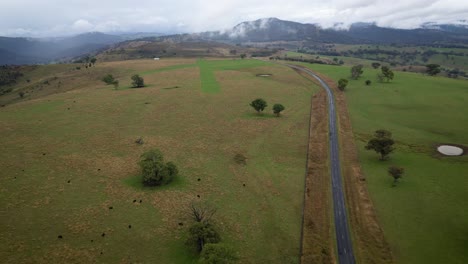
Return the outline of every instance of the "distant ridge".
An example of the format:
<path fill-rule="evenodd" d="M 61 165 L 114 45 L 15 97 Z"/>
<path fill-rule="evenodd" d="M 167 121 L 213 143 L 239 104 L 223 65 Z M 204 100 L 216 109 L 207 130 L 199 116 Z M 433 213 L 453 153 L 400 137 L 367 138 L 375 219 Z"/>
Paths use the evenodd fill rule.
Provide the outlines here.
<path fill-rule="evenodd" d="M 230 29 L 198 33 L 165 36 L 155 33 L 129 33 L 117 35 L 113 35 L 96 32 L 87 33 L 71 37 L 50 39 L 16 38 L 0 37 L 0 64 L 30 64 L 55 62 L 72 58 L 95 52 L 110 45 L 125 41 L 131 41 L 135 39 L 149 41 L 197 42 L 204 41 L 212 41 L 235 44 L 248 42 L 303 41 L 319 43 L 358 44 L 396 44 L 419 45 L 437 45 L 468 46 L 468 21 L 461 20 L 459 24 L 445 24 L 427 23 L 416 29 L 400 29 L 380 27 L 373 23 L 353 23 L 349 29 L 341 29 L 338 22 L 336 28 L 323 28 L 317 24 L 306 24 L 274 18 L 264 18 L 258 20 L 242 22 Z"/>

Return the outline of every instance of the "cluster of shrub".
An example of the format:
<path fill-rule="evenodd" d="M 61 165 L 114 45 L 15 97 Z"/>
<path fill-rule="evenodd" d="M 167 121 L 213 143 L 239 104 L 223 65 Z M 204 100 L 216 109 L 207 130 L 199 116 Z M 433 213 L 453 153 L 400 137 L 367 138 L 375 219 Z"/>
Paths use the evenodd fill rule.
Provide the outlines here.
<path fill-rule="evenodd" d="M 13 66 L 3 65 L 5 66 L 0 66 L 0 95 L 2 95 L 8 93 L 12 91 L 12 88 L 8 86 L 16 83 L 19 78 L 23 76 L 23 74 L 19 66 Z"/>
<path fill-rule="evenodd" d="M 232 249 L 221 243 L 221 237 L 212 219 L 216 211 L 213 207 L 205 203 L 198 203 L 192 202 L 189 208 L 189 214 L 193 221 L 192 225 L 188 228 L 188 238 L 186 244 L 200 255 L 199 263 L 232 263 L 237 259 Z M 165 185 L 173 181 L 179 172 L 176 165 L 172 162 L 165 162 L 162 152 L 156 149 L 148 151 L 141 155 L 139 163 L 141 171 L 143 184 L 146 186 L 158 186 Z"/>
<path fill-rule="evenodd" d="M 273 60 L 281 60 L 292 61 L 303 62 L 313 64 L 318 64 L 337 65 L 341 65 L 345 62 L 341 61 L 342 62 L 335 61 L 331 62 L 320 60 L 319 58 L 313 59 L 309 59 L 297 57 L 289 57 L 285 56 L 283 57 L 278 56 L 274 57 L 271 57 L 268 59 Z"/>
<path fill-rule="evenodd" d="M 381 66 L 380 63 L 372 63 L 372 66 L 374 69 L 381 68 L 381 72 L 377 74 L 377 77 L 380 82 L 385 82 L 383 81 L 389 82 L 394 79 L 394 74 L 392 70 L 387 66 Z M 357 80 L 363 73 L 363 65 L 356 65 L 351 68 L 351 79 Z M 339 90 L 344 91 L 346 87 L 348 84 L 348 80 L 344 78 L 340 78 L 337 86 Z M 371 81 L 366 79 L 365 84 L 367 85 L 371 85 Z"/>
<path fill-rule="evenodd" d="M 205 203 L 197 203 L 193 202 L 190 206 L 190 212 L 193 223 L 189 229 L 189 234 L 186 244 L 200 255 L 199 263 L 209 264 L 218 263 L 226 263 L 224 264 L 234 263 L 237 259 L 235 252 L 228 246 L 220 242 L 223 241 L 222 240 L 217 228 L 212 220 L 212 218 L 216 211 L 213 207 Z"/>
<path fill-rule="evenodd" d="M 106 83 L 108 85 L 114 85 L 114 87 L 116 90 L 119 86 L 119 82 L 112 74 L 108 74 L 102 78 L 102 81 Z M 144 79 L 140 76 L 137 74 L 136 74 L 131 77 L 132 83 L 132 88 L 140 88 L 145 86 L 144 83 Z"/>

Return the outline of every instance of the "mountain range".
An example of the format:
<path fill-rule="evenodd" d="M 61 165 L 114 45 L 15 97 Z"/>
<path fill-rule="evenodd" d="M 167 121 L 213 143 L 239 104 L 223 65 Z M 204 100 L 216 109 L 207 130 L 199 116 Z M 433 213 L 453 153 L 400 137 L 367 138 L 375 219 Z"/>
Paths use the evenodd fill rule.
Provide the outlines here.
<path fill-rule="evenodd" d="M 306 24 L 272 18 L 265 18 L 253 21 L 243 22 L 228 30 L 164 36 L 157 34 L 140 33 L 113 35 L 95 32 L 78 35 L 73 37 L 46 39 L 16 38 L 0 37 L 0 65 L 7 64 L 34 64 L 55 62 L 73 58 L 104 49 L 110 45 L 125 41 L 136 39 L 142 39 L 148 41 L 172 41 L 176 42 L 197 41 L 215 41 L 234 44 L 249 42 L 302 41 L 321 43 L 366 44 L 398 44 L 421 45 L 459 45 L 464 46 L 468 45 L 468 25 L 450 25 L 427 23 L 416 29 L 401 29 L 380 27 L 372 23 L 356 23 L 351 25 L 349 29 L 331 28 L 327 29 L 315 24 Z"/>

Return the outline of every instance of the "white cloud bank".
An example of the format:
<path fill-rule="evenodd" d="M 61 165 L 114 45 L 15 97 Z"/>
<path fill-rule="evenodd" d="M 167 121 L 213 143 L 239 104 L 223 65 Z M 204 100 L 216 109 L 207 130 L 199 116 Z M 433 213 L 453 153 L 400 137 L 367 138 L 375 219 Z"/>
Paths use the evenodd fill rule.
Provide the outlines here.
<path fill-rule="evenodd" d="M 426 22 L 447 23 L 453 23 L 468 18 L 468 1 L 452 0 L 392 0 L 356 0 L 352 1 L 340 0 L 321 1 L 315 0 L 265 0 L 210 1 L 206 0 L 141 0 L 137 1 L 107 0 L 71 0 L 67 1 L 57 0 L 15 0 L 15 1 L 0 1 L 0 35 L 13 36 L 54 36 L 69 35 L 92 31 L 110 32 L 196 32 L 229 28 L 243 21 L 269 17 L 273 17 L 306 23 L 318 23 L 325 27 L 332 26 L 337 23 L 341 23 L 346 26 L 354 22 L 375 22 L 380 26 L 385 26 L 403 28 L 414 28 Z"/>

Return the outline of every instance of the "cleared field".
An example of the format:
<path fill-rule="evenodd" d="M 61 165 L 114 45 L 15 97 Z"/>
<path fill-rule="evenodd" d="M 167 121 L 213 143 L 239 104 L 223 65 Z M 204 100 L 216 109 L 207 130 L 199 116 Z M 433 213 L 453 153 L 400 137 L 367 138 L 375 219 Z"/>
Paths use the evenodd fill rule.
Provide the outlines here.
<path fill-rule="evenodd" d="M 442 157 L 436 153 L 435 146 L 439 143 L 449 143 L 468 144 L 468 110 L 466 106 L 468 91 L 466 81 L 437 77 L 429 77 L 417 74 L 396 72 L 394 81 L 390 83 L 378 83 L 376 78 L 377 70 L 365 68 L 363 76 L 358 80 L 351 80 L 345 93 L 347 98 L 354 134 L 369 190 L 385 234 L 392 247 L 398 263 L 468 263 L 468 258 L 466 234 L 468 223 L 468 213 L 466 209 L 468 197 L 467 189 L 468 185 L 468 156 L 458 157 Z M 372 136 L 373 131 L 383 128 L 391 131 L 397 142 L 397 149 L 388 161 L 381 162 L 375 153 L 364 149 L 365 142 Z M 350 72 L 349 67 L 303 64 L 314 70 L 327 75 L 336 80 L 340 78 L 349 78 Z M 396 165 L 404 167 L 406 172 L 398 186 L 391 188 L 392 180 L 386 172 L 389 165 Z M 372 81 L 372 85 L 367 86 L 363 83 L 368 79 Z"/>
<path fill-rule="evenodd" d="M 32 97 L 0 109 L 0 142 L 1 146 L 0 209 L 0 257 L 4 263 L 193 263 L 197 258 L 184 244 L 189 224 L 186 206 L 193 200 L 211 201 L 218 209 L 215 220 L 225 243 L 231 245 L 239 255 L 241 263 L 298 263 L 301 215 L 310 103 L 310 96 L 319 88 L 312 88 L 311 83 L 286 68 L 252 60 L 214 61 L 174 60 L 141 60 L 98 64 L 87 71 L 61 71 L 54 69 L 44 70 L 44 76 L 58 75 L 62 81 L 62 89 L 71 91 L 40 97 Z M 141 153 L 151 148 L 160 148 L 167 159 L 177 163 L 182 175 L 170 185 L 157 189 L 142 188 L 139 182 L 137 161 Z M 131 74 L 143 73 L 148 88 L 115 90 L 110 86 L 105 86 L 100 79 L 106 73 L 115 74 L 123 87 L 129 86 Z M 265 114 L 257 115 L 247 104 L 257 97 L 263 97 L 270 105 Z M 219 88 L 216 93 L 204 89 L 203 67 L 210 69 Z M 287 107 L 281 118 L 274 117 L 270 107 L 275 103 L 281 103 Z M 233 159 L 237 153 L 247 156 L 247 166 L 236 164 Z M 140 136 L 146 142 L 141 147 L 133 142 Z M 271 73 L 271 78 L 255 77 L 261 73 Z M 181 67 L 196 63 L 198 67 Z"/>

